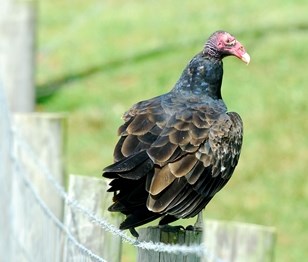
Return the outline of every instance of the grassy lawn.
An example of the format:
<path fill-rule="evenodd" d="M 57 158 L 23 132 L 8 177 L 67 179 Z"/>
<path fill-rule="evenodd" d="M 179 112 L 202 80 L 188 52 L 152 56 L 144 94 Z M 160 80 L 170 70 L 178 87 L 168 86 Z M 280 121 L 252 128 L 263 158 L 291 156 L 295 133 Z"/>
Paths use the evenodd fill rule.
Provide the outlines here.
<path fill-rule="evenodd" d="M 117 139 L 116 131 L 121 122 L 121 116 L 133 103 L 168 91 L 174 84 L 185 66 L 193 55 L 200 51 L 209 34 L 218 29 L 224 29 L 232 33 L 244 44 L 253 59 L 248 67 L 234 58 L 224 59 L 224 70 L 223 95 L 230 111 L 237 111 L 243 118 L 245 129 L 243 150 L 239 165 L 232 180 L 215 198 L 206 209 L 205 216 L 212 219 L 235 220 L 277 227 L 278 237 L 275 261 L 305 261 L 308 255 L 308 185 L 306 175 L 308 168 L 308 104 L 307 100 L 308 94 L 306 81 L 308 54 L 308 23 L 307 16 L 308 4 L 307 0 L 289 1 L 280 0 L 226 1 L 219 0 L 211 2 L 193 0 L 189 1 L 114 1 L 57 0 L 39 2 L 37 38 L 37 111 L 69 112 L 67 166 L 68 172 L 100 177 L 102 168 L 112 162 L 112 151 Z M 134 261 L 129 249 L 125 249 L 122 261 Z"/>

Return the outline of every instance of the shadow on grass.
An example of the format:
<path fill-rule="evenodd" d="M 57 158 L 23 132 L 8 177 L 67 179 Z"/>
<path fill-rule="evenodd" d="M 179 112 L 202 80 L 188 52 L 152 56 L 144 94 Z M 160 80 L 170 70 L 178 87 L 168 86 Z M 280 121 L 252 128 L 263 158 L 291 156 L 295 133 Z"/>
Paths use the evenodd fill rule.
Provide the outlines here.
<path fill-rule="evenodd" d="M 44 84 L 36 86 L 36 101 L 40 103 L 45 101 L 52 97 L 55 93 L 57 91 L 65 84 L 69 83 L 69 82 L 83 79 L 100 72 L 104 72 L 115 69 L 129 63 L 136 63 L 141 62 L 145 60 L 162 56 L 175 51 L 182 48 L 184 44 L 175 44 L 162 47 L 158 48 L 142 53 L 140 53 L 130 57 L 126 57 L 103 64 L 99 65 L 95 65 L 89 68 L 87 68 L 81 71 L 68 74 Z"/>
<path fill-rule="evenodd" d="M 132 63 L 136 63 L 152 58 L 156 58 L 164 55 L 178 50 L 188 46 L 200 40 L 198 39 L 192 39 L 191 41 L 187 41 L 183 43 L 176 43 L 162 47 L 157 48 L 143 53 L 137 54 L 135 56 L 127 57 L 109 62 L 101 65 L 96 65 L 78 72 L 68 74 L 44 84 L 36 86 L 36 100 L 38 103 L 42 103 L 50 98 L 65 84 L 72 81 L 79 80 L 83 79 L 100 72 L 111 70 L 118 68 L 125 64 Z M 301 23 L 284 25 L 284 26 L 273 27 L 263 28 L 256 28 L 255 30 L 247 31 L 240 31 L 235 35 L 240 36 L 246 35 L 251 35 L 254 41 L 251 45 L 255 44 L 260 40 L 265 37 L 271 34 L 286 34 L 291 33 L 295 31 L 308 31 L 308 24 L 304 22 Z"/>

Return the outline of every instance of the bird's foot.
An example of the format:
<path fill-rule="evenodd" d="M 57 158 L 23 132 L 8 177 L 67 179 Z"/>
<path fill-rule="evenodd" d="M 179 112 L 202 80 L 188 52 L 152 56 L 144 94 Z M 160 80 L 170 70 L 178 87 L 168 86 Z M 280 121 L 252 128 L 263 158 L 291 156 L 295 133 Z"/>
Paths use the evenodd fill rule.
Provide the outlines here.
<path fill-rule="evenodd" d="M 170 232 L 177 232 L 182 230 L 186 230 L 185 229 L 183 226 L 179 225 L 180 226 L 163 225 L 159 225 L 159 228 L 163 230 L 163 231 Z"/>
<path fill-rule="evenodd" d="M 202 231 L 203 229 L 203 224 L 204 226 L 203 219 L 203 213 L 201 212 L 197 215 L 197 219 L 195 224 L 194 225 L 193 227 L 192 225 L 188 226 L 189 229 L 188 230 L 198 231 Z"/>
<path fill-rule="evenodd" d="M 186 230 L 191 231 L 202 231 L 203 230 L 202 226 L 190 225 L 189 224 L 186 228 Z"/>

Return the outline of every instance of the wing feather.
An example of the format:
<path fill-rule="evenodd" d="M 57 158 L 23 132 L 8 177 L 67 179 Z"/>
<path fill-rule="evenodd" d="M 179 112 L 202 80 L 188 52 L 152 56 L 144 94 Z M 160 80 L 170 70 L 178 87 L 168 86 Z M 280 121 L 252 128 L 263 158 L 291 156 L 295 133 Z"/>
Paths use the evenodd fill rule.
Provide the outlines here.
<path fill-rule="evenodd" d="M 147 206 L 149 210 L 155 212 L 159 213 L 164 211 L 178 194 L 184 189 L 187 183 L 186 183 L 184 178 L 178 178 L 172 182 L 170 186 L 166 188 L 166 189 L 156 196 L 150 194 L 147 201 Z"/>
<path fill-rule="evenodd" d="M 188 154 L 176 161 L 168 164 L 167 166 L 170 170 L 172 174 L 176 177 L 182 177 L 187 175 L 197 163 L 198 161 L 198 159 L 192 154 Z"/>
<path fill-rule="evenodd" d="M 142 115 L 137 115 L 133 120 L 128 126 L 126 130 L 129 134 L 139 135 L 143 135 L 147 133 L 148 131 L 154 127 L 155 123 L 155 122 L 150 121 L 150 120 L 147 114 L 140 114 Z"/>
<path fill-rule="evenodd" d="M 190 133 L 188 130 L 177 130 L 177 131 L 169 135 L 169 141 L 174 144 L 179 145 L 181 146 L 186 145 L 190 142 L 191 138 Z"/>
<path fill-rule="evenodd" d="M 191 185 L 195 184 L 197 180 L 199 180 L 201 175 L 204 173 L 205 168 L 204 164 L 200 161 L 198 161 L 194 168 L 185 176 L 189 184 Z"/>
<path fill-rule="evenodd" d="M 151 195 L 156 195 L 160 193 L 170 185 L 176 178 L 172 173 L 170 170 L 170 169 L 167 165 L 162 168 L 155 168 L 155 172 L 153 177 L 151 181 L 151 184 L 149 190 L 148 190 Z"/>
<path fill-rule="evenodd" d="M 137 136 L 133 135 L 127 135 L 121 146 L 121 151 L 123 155 L 123 156 L 127 157 L 133 154 L 137 151 L 140 144 L 140 141 Z"/>

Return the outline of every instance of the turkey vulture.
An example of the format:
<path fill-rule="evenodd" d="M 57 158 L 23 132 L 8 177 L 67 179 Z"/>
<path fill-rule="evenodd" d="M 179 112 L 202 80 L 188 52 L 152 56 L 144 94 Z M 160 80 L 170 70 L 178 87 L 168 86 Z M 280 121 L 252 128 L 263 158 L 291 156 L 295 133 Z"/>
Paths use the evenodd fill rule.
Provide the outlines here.
<path fill-rule="evenodd" d="M 131 107 L 123 116 L 124 124 L 119 128 L 118 133 L 120 137 L 114 151 L 114 163 L 104 169 L 103 177 L 111 179 L 109 191 L 114 193 L 113 203 L 108 210 L 112 212 L 122 212 L 127 218 L 120 224 L 120 229 L 129 229 L 134 236 L 139 236 L 134 227 L 142 225 L 161 217 L 159 224 L 164 225 L 181 218 L 188 218 L 193 217 L 203 210 L 216 193 L 223 188 L 230 178 L 238 162 L 241 150 L 243 126 L 240 116 L 233 112 L 227 112 L 227 108 L 221 96 L 221 88 L 223 73 L 223 66 L 222 59 L 227 56 L 234 56 L 249 64 L 250 58 L 241 43 L 230 34 L 224 31 L 217 31 L 210 36 L 202 51 L 193 57 L 170 92 L 138 103 Z"/>

